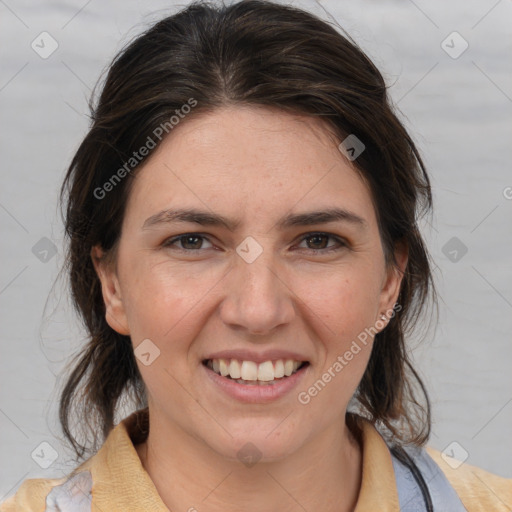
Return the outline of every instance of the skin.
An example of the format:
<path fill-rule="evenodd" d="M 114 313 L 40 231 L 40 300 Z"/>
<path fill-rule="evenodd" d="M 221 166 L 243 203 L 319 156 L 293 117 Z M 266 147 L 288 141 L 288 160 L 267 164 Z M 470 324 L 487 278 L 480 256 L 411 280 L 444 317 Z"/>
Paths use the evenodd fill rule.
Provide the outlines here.
<path fill-rule="evenodd" d="M 148 367 L 136 359 L 147 389 L 151 426 L 148 440 L 135 448 L 166 506 L 173 510 L 229 511 L 253 511 L 354 510 L 361 482 L 361 448 L 345 423 L 346 410 L 368 363 L 373 339 L 305 406 L 298 401 L 297 393 L 308 389 L 358 337 L 396 303 L 407 258 L 405 249 L 396 248 L 397 267 L 386 264 L 370 190 L 352 165 L 337 148 L 339 141 L 323 121 L 264 108 L 228 107 L 187 119 L 176 126 L 138 173 L 129 197 L 114 265 L 106 263 L 98 246 L 91 253 L 101 280 L 108 324 L 118 332 L 131 336 L 134 348 L 148 337 L 161 353 Z M 310 364 L 299 387 L 278 400 L 267 404 L 245 404 L 225 395 L 204 376 L 201 360 L 210 352 L 235 348 L 259 351 L 267 349 L 290 349 L 305 355 Z M 241 221 L 236 230 L 188 223 L 164 223 L 143 229 L 144 221 L 165 208 L 194 207 Z M 278 229 L 275 224 L 284 215 L 328 208 L 346 208 L 364 219 L 365 225 L 337 222 Z M 250 235 L 264 250 L 253 263 L 247 263 L 235 250 Z M 250 441 L 263 456 L 257 464 L 248 468 L 237 459 L 237 452 Z M 204 239 L 176 242 L 165 247 L 164 242 L 189 232 L 203 235 Z M 305 236 L 319 231 L 343 240 L 346 245 L 340 245 L 335 238 Z"/>

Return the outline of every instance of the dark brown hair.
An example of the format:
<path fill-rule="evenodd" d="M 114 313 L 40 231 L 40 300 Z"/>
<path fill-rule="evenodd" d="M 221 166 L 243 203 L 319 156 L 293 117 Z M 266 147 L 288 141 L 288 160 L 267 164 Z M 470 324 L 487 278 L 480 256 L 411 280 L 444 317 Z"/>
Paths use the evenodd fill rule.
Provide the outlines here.
<path fill-rule="evenodd" d="M 354 163 L 371 190 L 388 265 L 394 264 L 393 250 L 397 241 L 407 244 L 409 257 L 399 296 L 400 309 L 381 333 L 377 334 L 369 363 L 355 395 L 359 411 L 401 443 L 424 444 L 429 437 L 431 422 L 429 399 L 421 380 L 411 364 L 405 339 L 416 325 L 430 295 L 435 299 L 429 257 L 417 224 L 420 215 L 431 210 L 432 201 L 429 178 L 413 141 L 392 109 L 383 77 L 362 50 L 345 34 L 316 17 L 299 9 L 259 0 L 246 0 L 226 7 L 197 2 L 160 21 L 126 46 L 112 62 L 95 106 L 91 97 L 91 127 L 71 162 L 61 190 L 61 202 L 66 205 L 65 226 L 69 244 L 67 267 L 74 303 L 91 338 L 77 357 L 62 391 L 59 414 L 63 431 L 79 458 L 84 456 L 92 438 L 94 452 L 114 425 L 116 412 L 122 397 L 138 409 L 147 406 L 146 391 L 136 364 L 130 339 L 112 330 L 107 323 L 100 285 L 90 254 L 92 246 L 100 245 L 113 260 L 131 183 L 147 158 L 128 172 L 120 172 L 136 151 L 166 123 L 170 134 L 169 119 L 192 99 L 197 103 L 188 116 L 194 116 L 228 105 L 254 105 L 320 117 L 343 139 L 353 133 L 366 147 Z M 73 433 L 70 423 L 74 409 L 87 443 L 81 444 Z M 110 181 L 107 197 L 101 192 Z"/>

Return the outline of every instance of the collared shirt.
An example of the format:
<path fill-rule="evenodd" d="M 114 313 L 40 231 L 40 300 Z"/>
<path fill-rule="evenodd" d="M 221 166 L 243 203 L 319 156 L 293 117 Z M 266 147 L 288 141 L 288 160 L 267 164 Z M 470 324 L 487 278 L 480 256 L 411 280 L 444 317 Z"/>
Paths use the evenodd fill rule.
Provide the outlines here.
<path fill-rule="evenodd" d="M 14 495 L 0 505 L 0 512 L 125 512 L 134 511 L 169 512 L 159 495 L 149 475 L 143 467 L 135 446 L 147 438 L 149 417 L 147 408 L 133 413 L 122 421 L 111 431 L 100 450 L 68 475 L 60 479 L 29 479 L 24 481 Z M 362 418 L 357 418 L 361 434 L 362 456 L 362 481 L 355 512 L 400 512 L 400 507 L 393 458 L 387 445 L 372 423 Z M 512 508 L 512 479 L 506 479 L 469 465 L 448 463 L 439 451 L 427 447 L 426 451 L 443 472 L 468 512 L 510 512 Z"/>

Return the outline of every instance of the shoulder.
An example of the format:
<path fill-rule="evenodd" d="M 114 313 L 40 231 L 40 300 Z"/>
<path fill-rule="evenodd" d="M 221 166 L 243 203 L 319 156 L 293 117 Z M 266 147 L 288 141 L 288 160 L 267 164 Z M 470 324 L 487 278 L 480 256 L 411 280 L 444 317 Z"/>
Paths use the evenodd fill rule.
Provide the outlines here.
<path fill-rule="evenodd" d="M 20 486 L 15 494 L 5 501 L 0 504 L 0 512 L 12 512 L 25 511 L 30 512 L 43 509 L 40 508 L 44 506 L 46 498 L 52 488 L 62 483 L 66 479 L 26 479 Z"/>
<path fill-rule="evenodd" d="M 474 466 L 459 462 L 428 446 L 424 451 L 428 454 L 441 470 L 457 493 L 468 512 L 487 512 L 491 510 L 495 512 L 510 512 L 512 508 L 512 479 L 501 477 Z"/>
<path fill-rule="evenodd" d="M 512 511 L 512 480 L 498 476 L 471 465 L 466 464 L 449 457 L 430 447 L 422 448 L 415 446 L 408 445 L 401 447 L 402 453 L 391 451 L 401 509 L 407 512 L 421 510 L 425 510 L 426 496 L 430 497 L 434 511 L 439 512 L 508 512 Z"/>
<path fill-rule="evenodd" d="M 52 512 L 62 510 L 69 512 L 83 512 L 91 510 L 92 492 L 92 479 L 90 471 L 81 471 L 59 479 L 29 479 L 24 481 L 14 495 L 0 505 L 0 512 L 41 512 L 44 506 L 45 512 Z"/>
<path fill-rule="evenodd" d="M 51 489 L 63 483 L 67 478 L 57 479 L 45 479 L 40 478 L 36 479 L 28 479 L 22 482 L 15 494 L 0 504 L 0 512 L 13 512 L 24 511 L 31 512 L 37 510 L 42 510 L 41 507 L 45 505 L 46 496 L 50 493 Z"/>
<path fill-rule="evenodd" d="M 123 478 L 132 476 L 135 467 L 137 476 L 141 475 L 140 462 L 134 448 L 130 434 L 136 436 L 141 428 L 141 416 L 143 412 L 135 412 L 111 430 L 107 439 L 99 451 L 83 462 L 69 474 L 61 478 L 37 479 L 30 479 L 23 481 L 13 496 L 0 504 L 0 512 L 55 512 L 63 510 L 67 512 L 90 512 L 92 505 L 92 494 L 93 482 L 96 482 L 96 499 L 100 493 L 105 501 L 111 498 L 111 489 L 113 481 L 120 485 L 125 485 Z"/>

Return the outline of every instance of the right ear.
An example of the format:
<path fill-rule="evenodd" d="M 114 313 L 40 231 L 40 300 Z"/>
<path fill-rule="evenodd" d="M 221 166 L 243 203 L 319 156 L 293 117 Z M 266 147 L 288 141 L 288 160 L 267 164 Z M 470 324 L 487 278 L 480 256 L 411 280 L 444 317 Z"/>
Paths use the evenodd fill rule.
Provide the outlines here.
<path fill-rule="evenodd" d="M 101 283 L 103 299 L 105 304 L 106 313 L 105 317 L 108 324 L 111 328 L 120 334 L 125 335 L 129 335 L 130 333 L 120 288 L 117 274 L 113 264 L 106 261 L 104 252 L 99 245 L 91 248 L 91 257 L 95 269 Z"/>

